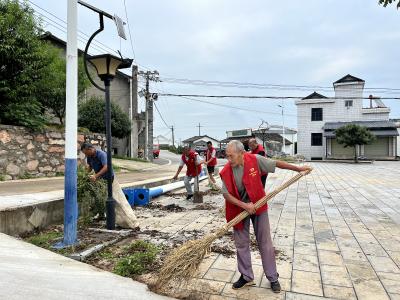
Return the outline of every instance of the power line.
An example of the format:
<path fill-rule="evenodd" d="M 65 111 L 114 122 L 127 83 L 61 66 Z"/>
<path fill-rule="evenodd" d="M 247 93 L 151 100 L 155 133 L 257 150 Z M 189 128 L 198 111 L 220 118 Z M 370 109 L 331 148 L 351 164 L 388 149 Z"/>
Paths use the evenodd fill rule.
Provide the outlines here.
<path fill-rule="evenodd" d="M 136 58 L 134 57 L 136 57 L 133 45 L 133 42 L 130 28 L 128 16 L 127 11 L 126 5 L 126 1 L 124 0 L 123 1 L 125 13 L 128 29 L 128 31 L 130 39 L 130 43 L 133 55 L 133 59 L 136 60 Z"/>
<path fill-rule="evenodd" d="M 66 25 L 63 25 L 57 22 L 45 15 L 35 10 L 36 13 L 43 17 L 44 17 L 54 23 L 66 30 L 66 26 L 67 22 L 61 18 L 60 18 L 49 11 L 29 0 L 28 1 L 28 2 L 58 20 L 65 24 Z M 117 54 L 119 53 L 105 44 L 95 39 L 92 42 L 98 44 L 98 47 L 100 47 L 107 52 L 113 52 Z M 90 35 L 89 35 L 82 31 L 78 29 L 78 31 L 82 38 L 82 35 L 86 37 L 85 42 L 90 38 Z"/>
<path fill-rule="evenodd" d="M 187 97 L 210 98 L 228 98 L 251 99 L 289 99 L 293 100 L 298 99 L 304 99 L 304 96 L 268 96 L 260 95 L 262 96 L 256 95 L 213 95 L 191 94 L 178 94 L 164 93 L 160 93 L 159 96 L 176 97 Z M 368 100 L 372 99 L 368 97 L 325 97 L 320 99 L 331 100 L 336 100 L 340 99 L 345 100 L 347 99 L 352 100 Z M 400 97 L 380 97 L 378 98 L 373 98 L 372 100 L 376 99 L 387 100 L 400 100 Z"/>
<path fill-rule="evenodd" d="M 196 79 L 176 78 L 162 77 L 161 80 L 162 82 L 182 84 L 199 85 L 211 86 L 228 87 L 241 88 L 264 89 L 291 90 L 316 90 L 331 91 L 335 88 L 331 87 L 314 85 L 298 85 L 280 84 L 258 83 L 241 82 L 221 81 L 213 81 Z M 400 88 L 380 87 L 364 87 L 365 90 L 385 92 L 400 92 Z"/>
<path fill-rule="evenodd" d="M 154 101 L 154 105 L 158 113 L 164 124 L 167 128 L 168 128 L 172 127 L 168 125 L 164 119 L 155 102 Z"/>
<path fill-rule="evenodd" d="M 274 115 L 281 115 L 281 113 L 276 113 L 259 110 L 244 108 L 219 103 L 215 103 L 204 100 L 196 99 L 185 96 L 179 96 L 177 95 L 175 96 L 184 99 L 186 99 L 191 101 L 203 103 L 216 106 L 228 108 L 233 109 L 250 112 L 257 113 L 269 114 Z M 285 116 L 291 116 L 295 117 L 298 115 L 292 114 L 285 114 Z M 162 94 L 159 94 L 159 96 L 161 95 L 162 97 Z"/>

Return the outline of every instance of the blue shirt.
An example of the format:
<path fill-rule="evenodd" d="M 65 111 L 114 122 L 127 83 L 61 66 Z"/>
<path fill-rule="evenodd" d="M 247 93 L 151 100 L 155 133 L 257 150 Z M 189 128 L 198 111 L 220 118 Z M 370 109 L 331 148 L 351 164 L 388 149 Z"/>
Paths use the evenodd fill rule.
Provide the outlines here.
<path fill-rule="evenodd" d="M 95 156 L 91 157 L 87 157 L 87 162 L 89 166 L 93 169 L 96 174 L 105 166 L 107 165 L 107 155 L 104 151 L 96 149 L 96 151 Z M 99 178 L 103 179 L 107 180 L 107 179 L 108 171 Z M 112 178 L 114 177 L 114 173 L 112 169 L 111 168 Z"/>

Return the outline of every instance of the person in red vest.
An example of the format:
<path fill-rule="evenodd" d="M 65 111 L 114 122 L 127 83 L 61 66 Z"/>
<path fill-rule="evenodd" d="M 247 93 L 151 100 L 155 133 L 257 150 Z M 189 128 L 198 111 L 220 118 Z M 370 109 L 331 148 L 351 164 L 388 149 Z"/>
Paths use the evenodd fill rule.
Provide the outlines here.
<path fill-rule="evenodd" d="M 215 166 L 217 165 L 216 150 L 212 145 L 212 142 L 210 141 L 207 142 L 207 147 L 205 164 L 207 165 L 207 169 L 210 181 L 210 186 L 215 189 L 217 188 L 216 186 L 216 182 L 213 175 L 215 170 Z"/>
<path fill-rule="evenodd" d="M 200 158 L 197 152 L 190 149 L 190 147 L 185 146 L 183 150 L 183 155 L 182 153 L 180 164 L 176 173 L 172 180 L 176 180 L 179 175 L 185 164 L 187 168 L 186 175 L 184 178 L 185 187 L 187 191 L 187 201 L 193 197 L 193 193 L 190 181 L 201 173 L 201 164 L 205 162 Z M 197 183 L 194 179 L 194 189 L 198 191 Z"/>
<path fill-rule="evenodd" d="M 281 288 L 278 279 L 279 275 L 277 272 L 274 249 L 271 238 L 267 204 L 263 206 L 256 211 L 254 204 L 260 199 L 266 195 L 260 179 L 260 173 L 264 172 L 273 173 L 276 168 L 287 169 L 299 172 L 310 169 L 310 166 L 295 166 L 282 161 L 276 161 L 257 155 L 245 152 L 243 144 L 238 140 L 229 141 L 226 151 L 228 162 L 220 173 L 221 178 L 223 182 L 222 191 L 225 200 L 226 214 L 226 218 L 228 222 L 245 210 L 251 215 L 240 223 L 234 226 L 234 238 L 237 254 L 238 269 L 241 274 L 240 278 L 233 284 L 232 289 L 238 289 L 248 286 L 255 285 L 250 252 L 250 239 L 249 234 L 250 220 L 252 221 L 261 257 L 264 272 L 271 285 L 272 292 L 280 293 Z"/>
<path fill-rule="evenodd" d="M 266 157 L 266 153 L 265 150 L 262 145 L 258 144 L 256 139 L 254 138 L 253 138 L 249 140 L 249 147 L 251 151 L 252 154 L 257 154 L 261 156 Z M 261 181 L 263 185 L 264 189 L 265 187 L 266 181 L 268 173 L 263 172 L 262 174 L 261 172 Z"/>

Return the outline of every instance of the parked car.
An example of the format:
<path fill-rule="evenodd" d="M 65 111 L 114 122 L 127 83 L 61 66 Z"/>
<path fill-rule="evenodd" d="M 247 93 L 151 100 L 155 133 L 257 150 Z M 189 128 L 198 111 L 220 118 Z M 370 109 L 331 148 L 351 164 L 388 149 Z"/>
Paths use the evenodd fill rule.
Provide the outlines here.
<path fill-rule="evenodd" d="M 153 147 L 153 158 L 158 158 L 160 153 L 160 149 L 159 144 L 154 144 Z"/>

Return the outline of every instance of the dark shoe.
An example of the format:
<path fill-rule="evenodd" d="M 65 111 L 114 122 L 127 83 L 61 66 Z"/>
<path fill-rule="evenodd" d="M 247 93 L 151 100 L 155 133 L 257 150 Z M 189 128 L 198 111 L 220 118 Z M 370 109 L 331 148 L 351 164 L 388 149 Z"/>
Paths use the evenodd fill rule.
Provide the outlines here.
<path fill-rule="evenodd" d="M 186 200 L 190 200 L 193 196 L 193 194 L 189 194 L 188 196 L 187 194 Z"/>
<path fill-rule="evenodd" d="M 243 277 L 243 275 L 241 275 L 239 279 L 234 284 L 233 282 L 232 288 L 235 289 L 240 289 L 247 286 L 253 286 L 255 285 L 254 281 L 246 281 Z"/>
<path fill-rule="evenodd" d="M 280 293 L 281 289 L 281 287 L 279 282 L 278 280 L 274 282 L 271 282 L 271 288 L 274 293 Z"/>

